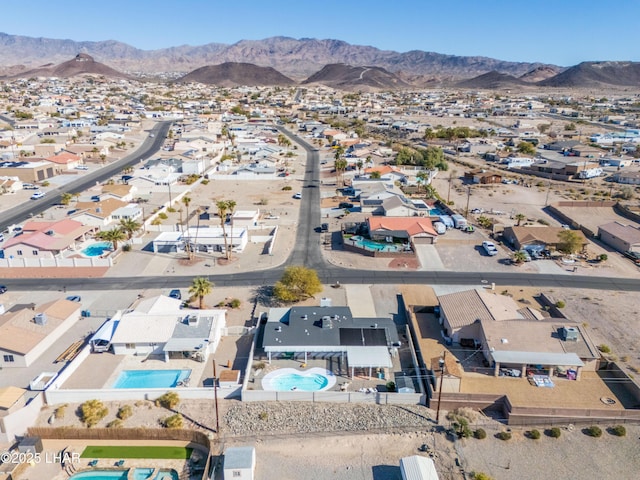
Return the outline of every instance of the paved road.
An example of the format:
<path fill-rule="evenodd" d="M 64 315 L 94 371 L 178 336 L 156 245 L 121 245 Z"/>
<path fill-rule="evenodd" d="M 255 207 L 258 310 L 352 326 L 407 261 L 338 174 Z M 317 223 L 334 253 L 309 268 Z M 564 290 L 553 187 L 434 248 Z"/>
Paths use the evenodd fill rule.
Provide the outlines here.
<path fill-rule="evenodd" d="M 317 271 L 322 282 L 327 284 L 385 284 L 468 285 L 476 286 L 494 283 L 498 286 L 519 286 L 569 288 L 585 288 L 603 290 L 640 291 L 640 279 L 589 276 L 581 275 L 532 274 L 516 272 L 504 272 L 400 271 L 376 271 L 339 268 L 325 261 L 321 252 L 320 235 L 313 230 L 320 225 L 320 206 L 319 155 L 317 150 L 302 139 L 281 128 L 282 132 L 288 135 L 304 147 L 308 154 L 302 193 L 300 221 L 297 232 L 296 243 L 286 265 L 304 265 Z M 125 290 L 164 289 L 190 286 L 194 276 L 131 277 L 116 278 L 112 277 L 84 279 L 8 279 L 3 281 L 13 290 L 58 290 L 64 285 L 67 289 L 98 290 Z M 226 275 L 209 275 L 208 278 L 218 286 L 249 286 L 272 285 L 281 277 L 284 266 L 268 270 L 245 272 Z M 164 137 L 159 132 L 156 137 Z M 168 129 L 168 124 L 161 127 Z"/>
<path fill-rule="evenodd" d="M 111 164 L 84 175 L 80 178 L 58 188 L 49 190 L 44 198 L 28 202 L 14 207 L 10 210 L 0 213 L 0 231 L 14 224 L 23 222 L 34 216 L 59 203 L 63 193 L 71 193 L 84 191 L 98 182 L 103 182 L 120 172 L 125 167 L 136 164 L 139 160 L 159 150 L 162 146 L 172 122 L 160 122 L 149 131 L 155 136 L 146 138 L 138 149 L 119 160 Z"/>

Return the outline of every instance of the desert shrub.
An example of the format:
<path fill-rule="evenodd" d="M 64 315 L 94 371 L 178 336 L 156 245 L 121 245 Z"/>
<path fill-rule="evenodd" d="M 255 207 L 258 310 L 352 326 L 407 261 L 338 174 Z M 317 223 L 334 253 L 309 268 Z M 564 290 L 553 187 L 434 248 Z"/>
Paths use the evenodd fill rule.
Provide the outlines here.
<path fill-rule="evenodd" d="M 388 392 L 395 392 L 396 388 L 396 386 L 394 382 L 392 381 L 390 381 L 386 383 L 386 388 Z"/>
<path fill-rule="evenodd" d="M 162 222 L 161 221 L 159 218 L 155 218 L 151 223 L 151 225 L 158 226 L 156 225 L 161 225 Z"/>
<path fill-rule="evenodd" d="M 559 309 L 561 309 L 565 307 L 566 305 L 564 301 L 560 300 L 558 300 L 555 304 L 555 306 Z"/>
<path fill-rule="evenodd" d="M 263 411 L 259 413 L 258 418 L 263 421 L 266 421 L 268 418 L 268 413 L 264 411 Z"/>
<path fill-rule="evenodd" d="M 173 409 L 179 404 L 180 400 L 179 395 L 175 392 L 168 392 L 157 398 L 155 402 L 156 406 L 160 406 L 167 409 Z"/>
<path fill-rule="evenodd" d="M 610 431 L 613 435 L 621 437 L 626 435 L 626 428 L 622 425 L 616 425 L 610 429 Z"/>
<path fill-rule="evenodd" d="M 176 209 L 175 208 L 170 206 L 170 207 L 166 208 L 167 212 L 171 213 L 175 213 L 176 211 Z"/>
<path fill-rule="evenodd" d="M 256 362 L 253 364 L 253 368 L 256 369 L 263 369 L 266 367 L 266 363 L 262 361 L 258 362 Z"/>
<path fill-rule="evenodd" d="M 114 419 L 114 420 L 110 422 L 105 426 L 108 428 L 121 428 L 123 424 L 122 420 L 120 419 Z"/>
<path fill-rule="evenodd" d="M 493 477 L 491 477 L 487 474 L 480 472 L 473 472 L 472 476 L 473 480 L 493 480 Z"/>
<path fill-rule="evenodd" d="M 604 262 L 608 260 L 608 255 L 604 253 L 598 256 L 598 260 L 601 262 Z"/>
<path fill-rule="evenodd" d="M 207 179 L 203 179 L 201 182 L 202 185 L 208 185 L 210 181 Z"/>
<path fill-rule="evenodd" d="M 601 344 L 597 347 L 599 351 L 606 354 L 611 353 L 611 349 L 608 345 L 604 344 Z"/>
<path fill-rule="evenodd" d="M 538 219 L 537 222 L 538 223 L 542 225 L 544 225 L 548 226 L 550 224 L 547 220 L 543 219 Z"/>
<path fill-rule="evenodd" d="M 80 413 L 81 419 L 86 426 L 90 428 L 90 427 L 94 426 L 108 414 L 108 408 L 99 400 L 95 399 L 84 402 L 80 407 Z"/>
<path fill-rule="evenodd" d="M 478 429 L 474 431 L 474 437 L 477 439 L 485 439 L 487 435 L 486 431 L 484 429 L 480 428 L 478 428 Z"/>
<path fill-rule="evenodd" d="M 258 205 L 264 206 L 268 205 L 268 198 L 267 198 L 264 197 L 259 200 Z"/>
<path fill-rule="evenodd" d="M 162 220 L 166 220 L 168 217 L 166 213 L 162 212 L 158 214 L 158 218 L 160 218 Z"/>
<path fill-rule="evenodd" d="M 67 404 L 65 404 L 58 407 L 54 410 L 54 415 L 55 419 L 60 419 L 64 418 L 66 412 Z"/>
<path fill-rule="evenodd" d="M 240 307 L 241 303 L 241 302 L 239 299 L 235 298 L 231 300 L 229 304 L 231 308 L 235 309 Z"/>
<path fill-rule="evenodd" d="M 501 440 L 506 441 L 511 439 L 512 438 L 512 434 L 509 432 L 505 431 L 501 431 L 495 436 Z"/>
<path fill-rule="evenodd" d="M 132 246 L 129 244 L 125 244 L 122 246 L 122 250 L 125 252 L 128 252 L 132 250 Z"/>
<path fill-rule="evenodd" d="M 465 418 L 471 422 L 475 422 L 477 420 L 478 416 L 478 412 L 472 408 L 468 407 L 461 407 L 459 408 L 458 408 L 454 411 L 455 415 L 460 416 Z"/>
<path fill-rule="evenodd" d="M 292 187 L 288 185 L 283 187 L 282 186 L 282 191 L 291 191 L 292 189 Z"/>
<path fill-rule="evenodd" d="M 589 436 L 596 437 L 596 438 L 602 436 L 602 432 L 601 428 L 595 425 L 591 426 L 586 429 L 586 432 Z"/>
<path fill-rule="evenodd" d="M 561 436 L 561 432 L 560 428 L 556 427 L 554 427 L 549 430 L 549 436 L 553 438 L 558 438 Z"/>
<path fill-rule="evenodd" d="M 172 429 L 181 429 L 183 426 L 183 418 L 181 414 L 177 413 L 164 419 L 163 421 L 163 425 L 165 428 Z"/>
<path fill-rule="evenodd" d="M 536 440 L 541 438 L 541 434 L 539 430 L 535 429 L 532 430 L 528 432 L 530 438 Z"/>
<path fill-rule="evenodd" d="M 125 420 L 130 417 L 131 417 L 133 413 L 133 408 L 129 405 L 123 405 L 118 411 L 116 415 L 118 419 Z"/>

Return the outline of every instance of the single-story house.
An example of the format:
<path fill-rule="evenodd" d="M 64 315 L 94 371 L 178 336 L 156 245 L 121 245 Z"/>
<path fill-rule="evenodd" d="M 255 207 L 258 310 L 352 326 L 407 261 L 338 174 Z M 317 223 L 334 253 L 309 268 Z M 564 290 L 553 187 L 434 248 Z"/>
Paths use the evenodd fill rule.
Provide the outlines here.
<path fill-rule="evenodd" d="M 57 340 L 80 318 L 81 303 L 61 299 L 32 308 L 23 308 L 5 313 L 0 316 L 0 368 L 28 367 L 45 352 L 52 348 Z"/>
<path fill-rule="evenodd" d="M 46 160 L 60 166 L 62 170 L 72 170 L 82 163 L 82 160 L 80 156 L 67 152 L 61 152 L 59 154 L 47 157 Z"/>
<path fill-rule="evenodd" d="M 528 247 L 536 249 L 548 249 L 557 250 L 558 246 L 561 242 L 558 234 L 566 229 L 560 227 L 538 226 L 513 226 L 505 228 L 502 234 L 506 241 L 513 246 L 516 250 L 527 249 Z M 587 246 L 588 242 L 582 231 L 578 230 L 573 231 L 581 240 L 582 250 Z"/>
<path fill-rule="evenodd" d="M 102 186 L 102 192 L 100 196 L 100 200 L 105 200 L 109 198 L 113 198 L 120 201 L 125 202 L 130 202 L 134 200 L 134 196 L 137 192 L 137 187 L 133 185 L 123 184 L 107 184 Z"/>
<path fill-rule="evenodd" d="M 468 172 L 465 172 L 464 177 L 466 180 L 471 182 L 475 184 L 492 184 L 501 183 L 503 176 L 499 173 L 483 170 L 485 169 L 476 169 Z"/>
<path fill-rule="evenodd" d="M 303 358 L 305 362 L 310 358 L 340 358 L 351 370 L 352 377 L 356 368 L 369 370 L 369 377 L 373 368 L 392 368 L 391 356 L 398 344 L 398 333 L 392 318 L 354 318 L 349 307 L 314 306 L 308 307 L 274 308 L 269 310 L 264 331 L 262 347 L 268 356 L 269 362 L 275 357 L 282 356 Z"/>
<path fill-rule="evenodd" d="M 154 252 L 172 253 L 175 252 L 184 252 L 187 244 L 189 244 L 192 250 L 204 253 L 224 252 L 226 248 L 225 242 L 228 242 L 230 247 L 233 252 L 242 252 L 248 243 L 248 233 L 247 228 L 227 226 L 223 231 L 223 227 L 202 226 L 198 227 L 190 227 L 184 232 L 161 232 L 152 242 Z"/>
<path fill-rule="evenodd" d="M 250 227 L 256 225 L 260 217 L 260 209 L 256 210 L 241 210 L 235 211 L 231 217 L 231 224 L 235 227 Z"/>
<path fill-rule="evenodd" d="M 433 244 L 437 242 L 438 235 L 433 226 L 429 217 L 381 217 L 375 216 L 366 218 L 369 234 L 372 240 L 382 240 L 387 241 L 397 239 L 408 240 L 415 244 Z"/>
<path fill-rule="evenodd" d="M 113 331 L 110 343 L 115 355 L 164 355 L 165 360 L 172 358 L 189 358 L 204 362 L 210 353 L 215 352 L 226 324 L 226 310 L 210 309 L 201 310 L 183 309 L 181 300 L 160 295 L 156 297 L 141 300 L 132 310 L 117 312 L 112 319 L 118 321 L 117 328 Z"/>
<path fill-rule="evenodd" d="M 85 241 L 89 235 L 97 230 L 97 228 L 69 218 L 58 221 L 29 221 L 24 225 L 22 234 L 7 239 L 2 246 L 5 258 L 56 258 L 65 250 L 74 250 L 80 242 Z"/>
<path fill-rule="evenodd" d="M 601 241 L 622 253 L 627 252 L 640 252 L 640 229 L 631 225 L 627 225 L 617 222 L 612 222 L 598 227 L 598 234 Z"/>
<path fill-rule="evenodd" d="M 624 184 L 635 185 L 640 185 L 640 171 L 621 171 L 613 174 L 613 180 L 618 183 Z"/>
<path fill-rule="evenodd" d="M 105 227 L 114 221 L 113 214 L 116 210 L 129 206 L 126 202 L 112 198 L 108 198 L 97 202 L 77 202 L 76 207 L 77 213 L 73 214 L 73 219 L 81 222 L 84 224 L 99 227 Z M 136 207 L 140 209 L 140 216 L 141 212 L 140 207 Z"/>

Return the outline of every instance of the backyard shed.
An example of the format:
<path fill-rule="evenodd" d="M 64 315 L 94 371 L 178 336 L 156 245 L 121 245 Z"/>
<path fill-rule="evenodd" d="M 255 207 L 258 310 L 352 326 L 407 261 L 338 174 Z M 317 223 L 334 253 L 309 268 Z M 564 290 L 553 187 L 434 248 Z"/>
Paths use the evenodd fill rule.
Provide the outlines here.
<path fill-rule="evenodd" d="M 433 460 L 430 458 L 417 455 L 406 457 L 400 459 L 400 466 L 402 478 L 404 480 L 438 480 L 438 475 Z"/>
<path fill-rule="evenodd" d="M 241 447 L 231 447 L 226 449 L 224 453 L 223 474 L 224 480 L 253 480 L 255 471 L 256 461 L 256 457 L 255 448 L 250 446 L 245 446 Z"/>

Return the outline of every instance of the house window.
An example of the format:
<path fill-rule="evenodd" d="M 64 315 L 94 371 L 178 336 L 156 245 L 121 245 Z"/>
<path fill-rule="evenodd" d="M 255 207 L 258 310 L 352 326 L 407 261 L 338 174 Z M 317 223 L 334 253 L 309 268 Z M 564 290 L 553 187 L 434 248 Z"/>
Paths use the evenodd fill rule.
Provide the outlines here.
<path fill-rule="evenodd" d="M 38 255 L 38 251 L 37 250 L 33 250 L 32 253 L 35 257 L 36 256 Z"/>
<path fill-rule="evenodd" d="M 233 477 L 235 478 L 243 476 L 241 475 L 241 471 L 234 470 L 233 473 Z"/>
<path fill-rule="evenodd" d="M 16 252 L 18 256 L 22 256 L 23 254 L 22 250 L 17 250 L 17 252 Z"/>
<path fill-rule="evenodd" d="M 135 349 L 135 347 L 136 347 L 134 343 L 127 343 L 126 345 L 125 343 L 125 348 L 128 349 Z"/>
<path fill-rule="evenodd" d="M 13 363 L 15 360 L 13 355 L 4 355 L 3 357 L 3 361 L 7 363 Z"/>

